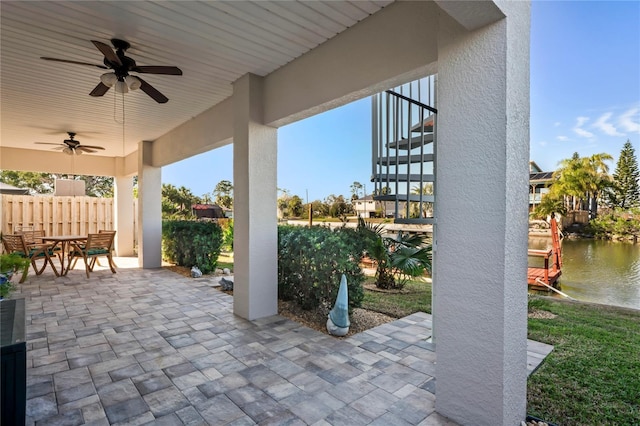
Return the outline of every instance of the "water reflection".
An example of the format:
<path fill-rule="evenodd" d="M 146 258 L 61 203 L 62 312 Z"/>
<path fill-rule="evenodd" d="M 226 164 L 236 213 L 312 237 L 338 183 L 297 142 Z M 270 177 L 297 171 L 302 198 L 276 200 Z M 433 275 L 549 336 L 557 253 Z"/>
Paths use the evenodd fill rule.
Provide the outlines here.
<path fill-rule="evenodd" d="M 563 257 L 562 275 L 560 279 L 560 287 L 562 291 L 579 300 L 615 305 L 640 309 L 640 244 L 635 244 L 595 240 L 569 240 L 565 239 L 562 243 Z M 529 242 L 529 247 L 543 249 L 551 244 L 551 239 L 533 238 Z"/>

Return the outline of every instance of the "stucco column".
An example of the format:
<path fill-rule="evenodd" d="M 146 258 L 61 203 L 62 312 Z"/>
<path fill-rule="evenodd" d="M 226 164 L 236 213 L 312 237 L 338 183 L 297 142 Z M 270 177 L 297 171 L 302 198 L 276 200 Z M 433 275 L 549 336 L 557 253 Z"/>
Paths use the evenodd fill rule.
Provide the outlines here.
<path fill-rule="evenodd" d="M 115 176 L 114 206 L 115 214 L 114 223 L 114 227 L 116 231 L 115 244 L 116 256 L 133 256 L 134 252 L 134 237 L 133 180 L 132 176 Z"/>
<path fill-rule="evenodd" d="M 526 410 L 527 256 L 527 238 L 529 135 L 529 26 L 530 10 L 528 2 L 496 2 L 507 17 L 470 32 L 444 13 L 440 16 L 438 56 L 438 154 L 437 251 L 435 263 L 434 284 L 437 289 L 434 312 L 437 357 L 436 374 L 437 380 L 436 411 L 460 423 L 472 425 L 517 425 L 524 419 Z"/>
<path fill-rule="evenodd" d="M 248 73 L 234 83 L 233 101 L 234 123 L 233 153 L 234 159 L 234 313 L 250 320 L 277 314 L 277 129 L 263 124 L 263 78 Z"/>
<path fill-rule="evenodd" d="M 138 144 L 138 253 L 139 265 L 143 268 L 156 268 L 161 267 L 162 218 L 161 203 L 161 168 L 152 166 L 152 142 L 143 141 Z"/>

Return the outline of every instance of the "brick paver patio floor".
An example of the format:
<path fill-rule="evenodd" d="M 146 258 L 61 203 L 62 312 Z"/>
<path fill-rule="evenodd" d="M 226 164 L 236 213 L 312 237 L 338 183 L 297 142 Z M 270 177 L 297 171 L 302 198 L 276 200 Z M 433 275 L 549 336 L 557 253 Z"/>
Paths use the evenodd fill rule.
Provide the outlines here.
<path fill-rule="evenodd" d="M 27 425 L 138 424 L 178 425 L 453 425 L 450 421 L 434 412 L 435 394 L 435 352 L 426 339 L 431 335 L 431 315 L 419 313 L 344 339 L 334 338 L 279 316 L 250 322 L 232 314 L 232 297 L 211 287 L 214 279 L 190 279 L 163 269 L 148 270 L 122 267 L 127 259 L 118 259 L 120 267 L 116 275 L 99 266 L 87 281 L 83 269 L 72 270 L 66 277 L 54 278 L 50 270 L 40 277 L 32 274 L 13 297 L 25 297 L 27 309 Z M 550 350 L 550 346 L 529 342 L 529 367 L 532 371 Z"/>

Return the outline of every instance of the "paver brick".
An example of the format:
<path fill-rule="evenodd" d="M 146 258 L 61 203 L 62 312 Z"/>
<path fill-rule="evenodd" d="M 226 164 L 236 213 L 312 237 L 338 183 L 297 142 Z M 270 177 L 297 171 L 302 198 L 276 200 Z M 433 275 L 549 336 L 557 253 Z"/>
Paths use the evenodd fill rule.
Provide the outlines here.
<path fill-rule="evenodd" d="M 433 344 L 425 340 L 431 333 L 431 315 L 416 314 L 344 339 L 336 339 L 276 315 L 250 322 L 233 314 L 233 297 L 211 288 L 209 281 L 195 281 L 166 270 L 121 269 L 115 274 L 100 266 L 90 280 L 86 280 L 84 273 L 55 278 L 44 275 L 31 277 L 18 289 L 27 299 L 28 317 L 27 425 L 58 424 L 123 425 L 152 424 L 219 425 L 346 425 L 385 424 L 453 425 L 449 420 L 433 412 L 435 397 L 435 354 Z M 550 347 L 540 346 L 539 355 L 531 355 L 532 362 L 542 360 Z"/>

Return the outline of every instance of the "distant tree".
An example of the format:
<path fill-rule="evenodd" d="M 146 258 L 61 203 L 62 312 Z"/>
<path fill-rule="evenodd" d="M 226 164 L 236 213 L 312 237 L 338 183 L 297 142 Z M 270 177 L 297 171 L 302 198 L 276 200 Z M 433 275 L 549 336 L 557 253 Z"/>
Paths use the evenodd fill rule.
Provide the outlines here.
<path fill-rule="evenodd" d="M 356 200 L 360 198 L 360 192 L 363 188 L 363 186 L 360 182 L 354 181 L 352 185 L 350 187 L 352 195 L 351 199 L 352 201 Z"/>
<path fill-rule="evenodd" d="M 553 182 L 550 188 L 550 194 L 554 197 L 564 197 L 567 210 L 572 209 L 589 210 L 591 218 L 597 214 L 597 202 L 601 195 L 611 184 L 611 178 L 608 172 L 609 168 L 606 162 L 612 160 L 612 156 L 605 153 L 595 154 L 589 157 L 581 157 L 576 151 L 570 159 L 560 161 L 560 168 L 553 173 Z"/>
<path fill-rule="evenodd" d="M 387 195 L 391 194 L 391 189 L 389 186 L 385 186 L 374 190 L 373 194 L 374 196 Z M 378 201 L 379 204 L 382 217 L 386 217 L 387 215 L 387 201 Z"/>
<path fill-rule="evenodd" d="M 81 180 L 85 181 L 86 195 L 94 197 L 113 197 L 113 177 L 97 176 L 73 175 L 59 174 L 3 170 L 0 173 L 0 181 L 21 188 L 28 188 L 31 194 L 50 194 L 54 192 L 56 179 L 64 179 Z"/>
<path fill-rule="evenodd" d="M 587 171 L 591 178 L 587 187 L 588 201 L 588 209 L 590 213 L 590 218 L 593 218 L 597 216 L 598 206 L 598 202 L 601 198 L 602 194 L 608 190 L 612 184 L 612 179 L 609 173 L 609 167 L 606 161 L 611 161 L 614 159 L 610 154 L 604 153 L 595 154 L 585 159 L 586 167 Z"/>
<path fill-rule="evenodd" d="M 567 211 L 563 198 L 549 193 L 545 193 L 547 194 L 543 194 L 540 202 L 534 209 L 530 216 L 534 219 L 539 219 L 543 220 L 547 218 L 553 212 L 564 215 Z"/>
<path fill-rule="evenodd" d="M 349 212 L 349 207 L 342 195 L 335 197 L 337 196 L 333 195 L 333 194 L 326 198 L 328 203 L 330 199 L 331 200 L 330 204 L 329 213 L 331 217 L 344 219 Z"/>
<path fill-rule="evenodd" d="M 316 200 L 311 203 L 312 205 L 314 217 L 325 217 L 329 215 L 329 205 L 328 205 L 320 200 Z"/>
<path fill-rule="evenodd" d="M 233 205 L 233 186 L 231 182 L 227 180 L 223 180 L 218 183 L 214 189 L 213 194 L 215 197 L 215 202 L 219 205 L 230 209 Z"/>
<path fill-rule="evenodd" d="M 54 183 L 55 179 L 54 175 L 47 173 L 26 172 L 6 170 L 2 170 L 0 173 L 0 181 L 7 184 L 22 188 L 28 188 L 31 194 L 43 194 L 52 193 L 54 189 Z"/>
<path fill-rule="evenodd" d="M 100 176 L 89 176 L 83 175 L 78 178 L 85 181 L 86 194 L 87 196 L 98 197 L 112 198 L 114 194 L 114 181 L 112 177 Z"/>
<path fill-rule="evenodd" d="M 290 216 L 295 217 L 300 217 L 303 212 L 303 205 L 302 200 L 299 196 L 295 195 L 288 199 L 287 204 L 287 209 Z"/>
<path fill-rule="evenodd" d="M 420 209 L 422 212 L 422 218 L 430 217 L 433 212 L 433 203 L 427 202 L 422 202 L 422 209 L 419 202 L 410 202 L 410 215 L 412 218 L 416 218 L 420 217 Z M 433 195 L 433 183 L 425 183 L 422 188 L 418 185 L 414 186 L 411 190 L 411 194 L 418 195 Z"/>
<path fill-rule="evenodd" d="M 613 207 L 628 208 L 637 207 L 640 203 L 640 185 L 639 187 L 640 172 L 634 148 L 628 139 L 622 149 L 613 176 L 613 184 L 608 194 L 610 203 Z"/>
<path fill-rule="evenodd" d="M 177 188 L 171 184 L 162 184 L 162 214 L 163 218 L 193 218 L 192 205 L 200 202 L 200 199 L 192 194 L 190 190 L 183 186 Z"/>
<path fill-rule="evenodd" d="M 277 200 L 277 207 L 279 211 L 280 211 L 283 218 L 287 218 L 289 217 L 288 208 L 288 197 L 279 197 Z"/>

